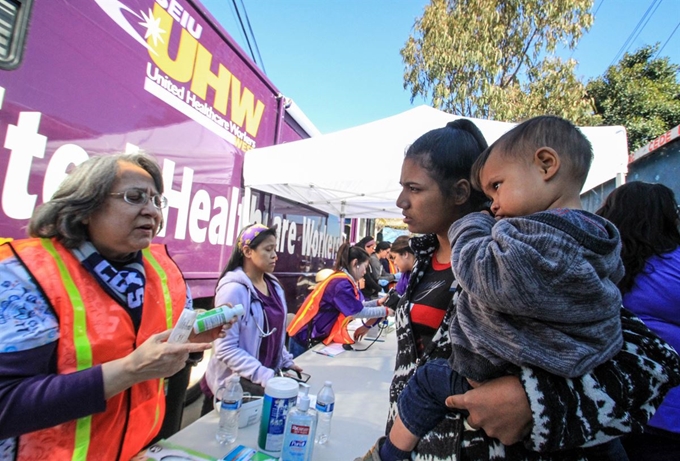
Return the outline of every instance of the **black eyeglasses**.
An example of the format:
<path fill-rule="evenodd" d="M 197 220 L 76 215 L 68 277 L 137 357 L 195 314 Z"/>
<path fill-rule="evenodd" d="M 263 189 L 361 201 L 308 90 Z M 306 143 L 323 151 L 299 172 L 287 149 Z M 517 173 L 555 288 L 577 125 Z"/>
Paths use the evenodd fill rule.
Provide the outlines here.
<path fill-rule="evenodd" d="M 121 197 L 129 204 L 139 206 L 143 206 L 147 204 L 150 199 L 152 203 L 157 209 L 162 209 L 166 207 L 168 202 L 166 197 L 160 194 L 151 195 L 145 191 L 137 189 L 129 189 L 123 192 L 110 193 L 111 196 Z"/>

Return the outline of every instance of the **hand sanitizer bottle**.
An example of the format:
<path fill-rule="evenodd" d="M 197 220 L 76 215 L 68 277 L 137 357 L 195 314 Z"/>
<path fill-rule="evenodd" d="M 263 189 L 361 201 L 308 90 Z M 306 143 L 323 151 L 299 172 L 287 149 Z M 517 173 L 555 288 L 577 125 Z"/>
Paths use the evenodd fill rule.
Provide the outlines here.
<path fill-rule="evenodd" d="M 309 386 L 305 386 L 303 391 L 304 393 L 300 398 L 297 406 L 291 408 L 286 419 L 286 424 L 284 432 L 284 438 L 281 456 L 281 461 L 311 461 L 314 447 L 314 439 L 317 420 L 317 416 L 315 411 L 310 409 L 310 400 L 308 394 L 309 390 Z"/>

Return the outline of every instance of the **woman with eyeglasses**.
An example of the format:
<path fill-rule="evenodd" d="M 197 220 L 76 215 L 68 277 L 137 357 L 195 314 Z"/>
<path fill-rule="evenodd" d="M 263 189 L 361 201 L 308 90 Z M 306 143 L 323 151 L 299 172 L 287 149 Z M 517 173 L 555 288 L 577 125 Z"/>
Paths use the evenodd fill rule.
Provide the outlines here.
<path fill-rule="evenodd" d="M 192 307 L 191 298 L 181 273 L 164 246 L 150 243 L 162 226 L 162 208 L 166 205 L 160 168 L 153 159 L 141 153 L 98 156 L 83 162 L 66 178 L 52 198 L 35 210 L 27 228 L 31 238 L 13 241 L 0 246 L 0 453 L 11 459 L 129 459 L 154 439 L 161 427 L 165 411 L 163 379 L 183 369 L 190 353 L 210 349 L 210 342 L 221 334 L 221 327 L 193 337 L 185 344 L 166 342 L 183 309 Z"/>
<path fill-rule="evenodd" d="M 272 275 L 277 260 L 276 247 L 276 228 L 256 223 L 244 228 L 239 235 L 230 259 L 222 273 L 218 282 L 215 298 L 215 306 L 227 304 L 233 305 L 242 304 L 245 312 L 227 333 L 226 337 L 215 342 L 215 348 L 201 386 L 205 396 L 202 415 L 213 409 L 213 396 L 231 374 L 236 373 L 240 376 L 243 389 L 253 395 L 263 395 L 266 383 L 281 369 L 303 370 L 294 364 L 293 357 L 285 348 L 285 331 L 287 308 L 284 291 L 277 279 Z"/>

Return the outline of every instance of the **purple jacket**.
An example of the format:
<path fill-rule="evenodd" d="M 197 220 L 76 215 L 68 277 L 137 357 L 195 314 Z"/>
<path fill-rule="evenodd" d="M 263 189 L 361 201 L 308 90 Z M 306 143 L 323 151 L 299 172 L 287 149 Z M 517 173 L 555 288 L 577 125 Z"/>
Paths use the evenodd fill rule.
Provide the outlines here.
<path fill-rule="evenodd" d="M 400 296 L 404 294 L 408 285 L 411 274 L 411 270 L 407 272 L 403 273 L 396 286 L 395 285 L 395 290 Z"/>
<path fill-rule="evenodd" d="M 634 313 L 655 333 L 674 347 L 676 351 L 680 351 L 680 246 L 673 251 L 662 256 L 652 256 L 647 262 L 644 270 L 635 277 L 631 290 L 623 296 L 623 305 Z M 680 435 L 680 387 L 674 387 L 666 396 L 663 402 L 648 424 Z"/>
<path fill-rule="evenodd" d="M 334 324 L 341 313 L 347 316 L 352 316 L 362 318 L 378 318 L 385 315 L 385 307 L 377 307 L 377 300 L 365 301 L 363 294 L 359 291 L 359 296 L 357 300 L 352 282 L 346 278 L 339 278 L 330 281 L 326 287 L 319 305 L 319 311 L 310 323 L 313 339 L 325 339 L 330 333 Z M 295 336 L 296 341 L 302 344 L 307 344 L 309 325 L 302 328 Z"/>

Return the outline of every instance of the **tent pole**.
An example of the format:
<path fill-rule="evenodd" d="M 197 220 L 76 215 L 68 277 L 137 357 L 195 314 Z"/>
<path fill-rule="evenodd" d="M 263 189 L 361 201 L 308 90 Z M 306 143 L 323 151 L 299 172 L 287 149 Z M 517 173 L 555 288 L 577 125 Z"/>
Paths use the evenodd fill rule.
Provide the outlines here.
<path fill-rule="evenodd" d="M 241 214 L 241 227 L 245 227 L 246 225 L 250 224 L 250 211 L 251 193 L 251 189 L 248 185 L 244 189 L 244 194 L 242 199 Z"/>
<path fill-rule="evenodd" d="M 343 235 L 344 237 L 345 216 L 345 208 L 346 202 L 342 200 L 339 218 L 340 222 L 339 221 L 341 235 Z M 350 240 L 350 236 L 345 236 L 345 237 L 349 242 Z"/>
<path fill-rule="evenodd" d="M 617 188 L 622 185 L 625 184 L 625 180 L 626 178 L 625 173 L 622 173 L 620 172 L 616 174 L 615 181 L 615 187 L 617 187 Z"/>

